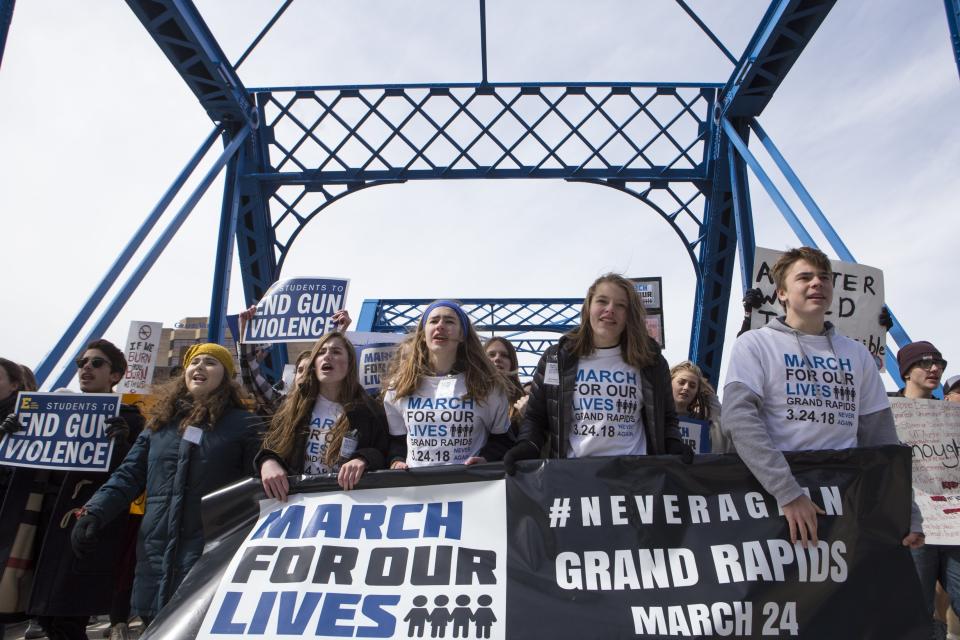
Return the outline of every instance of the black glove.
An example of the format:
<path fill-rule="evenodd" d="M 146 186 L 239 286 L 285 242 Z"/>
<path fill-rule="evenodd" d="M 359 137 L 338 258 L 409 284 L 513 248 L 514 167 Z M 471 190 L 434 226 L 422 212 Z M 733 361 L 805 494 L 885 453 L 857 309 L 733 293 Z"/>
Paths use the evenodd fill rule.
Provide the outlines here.
<path fill-rule="evenodd" d="M 887 306 L 885 304 L 881 310 L 878 320 L 880 325 L 889 331 L 894 325 L 893 319 Z"/>
<path fill-rule="evenodd" d="M 86 513 L 77 520 L 71 533 L 71 543 L 75 556 L 81 559 L 91 553 L 95 548 L 101 525 L 100 520 L 96 515 Z"/>
<path fill-rule="evenodd" d="M 6 417 L 0 424 L 0 431 L 8 435 L 12 435 L 21 431 L 23 427 L 18 418 L 14 413 L 10 413 Z"/>
<path fill-rule="evenodd" d="M 679 455 L 681 460 L 685 464 L 692 464 L 694 457 L 694 453 L 692 448 L 687 444 L 677 439 L 670 438 L 666 440 L 666 453 L 672 455 Z"/>
<path fill-rule="evenodd" d="M 537 458 L 539 454 L 539 449 L 535 444 L 528 440 L 521 440 L 504 454 L 502 461 L 504 466 L 505 473 L 511 476 L 515 474 L 516 470 L 516 462 L 520 460 Z"/>
<path fill-rule="evenodd" d="M 117 416 L 115 417 L 108 418 L 104 421 L 107 426 L 105 433 L 108 437 L 116 439 L 118 441 L 125 441 L 129 435 L 130 429 L 126 420 L 121 416 Z"/>
<path fill-rule="evenodd" d="M 762 305 L 764 301 L 764 297 L 762 291 L 758 288 L 754 288 L 746 291 L 742 300 L 745 312 L 751 309 L 759 309 Z"/>

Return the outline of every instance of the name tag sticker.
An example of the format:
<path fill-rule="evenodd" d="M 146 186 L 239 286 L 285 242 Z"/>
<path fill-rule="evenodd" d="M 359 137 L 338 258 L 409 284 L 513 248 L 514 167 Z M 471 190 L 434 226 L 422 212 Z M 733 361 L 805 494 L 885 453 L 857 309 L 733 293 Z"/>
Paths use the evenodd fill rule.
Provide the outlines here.
<path fill-rule="evenodd" d="M 457 381 L 455 377 L 445 378 L 439 382 L 436 393 L 436 397 L 441 398 L 450 398 L 454 396 Z"/>
<path fill-rule="evenodd" d="M 545 367 L 544 380 L 544 384 L 551 385 L 560 385 L 559 375 L 558 366 L 556 362 L 547 362 Z"/>
<path fill-rule="evenodd" d="M 203 431 L 199 428 L 195 426 L 187 426 L 183 434 L 183 439 L 194 444 L 199 445 L 201 442 Z"/>

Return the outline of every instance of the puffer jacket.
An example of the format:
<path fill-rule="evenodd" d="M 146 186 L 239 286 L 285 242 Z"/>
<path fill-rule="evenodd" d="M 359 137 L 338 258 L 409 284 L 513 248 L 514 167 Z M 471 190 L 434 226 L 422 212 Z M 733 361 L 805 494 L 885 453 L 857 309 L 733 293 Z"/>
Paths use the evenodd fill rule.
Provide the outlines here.
<path fill-rule="evenodd" d="M 531 391 L 517 441 L 528 440 L 541 450 L 546 443 L 549 448 L 545 453 L 551 458 L 565 458 L 567 454 L 568 431 L 573 422 L 573 398 L 579 361 L 577 356 L 570 351 L 569 338 L 562 336 L 559 343 L 548 348 L 541 358 L 533 377 Z M 640 370 L 641 392 L 648 455 L 661 455 L 666 453 L 666 439 L 673 439 L 682 442 L 673 400 L 669 368 L 656 343 L 651 340 L 651 346 L 657 355 L 655 363 Z M 544 375 L 547 363 L 555 363 L 558 369 L 560 385 L 544 385 Z"/>
<path fill-rule="evenodd" d="M 86 505 L 87 512 L 108 523 L 128 508 L 130 502 L 146 490 L 145 512 L 139 533 L 137 565 L 131 602 L 134 615 L 153 616 L 161 609 L 202 553 L 204 544 L 200 502 L 204 495 L 250 475 L 260 440 L 259 419 L 245 410 L 230 409 L 211 429 L 204 429 L 199 445 L 183 439 L 178 429 L 179 417 L 156 431 L 144 430 L 121 465 Z"/>

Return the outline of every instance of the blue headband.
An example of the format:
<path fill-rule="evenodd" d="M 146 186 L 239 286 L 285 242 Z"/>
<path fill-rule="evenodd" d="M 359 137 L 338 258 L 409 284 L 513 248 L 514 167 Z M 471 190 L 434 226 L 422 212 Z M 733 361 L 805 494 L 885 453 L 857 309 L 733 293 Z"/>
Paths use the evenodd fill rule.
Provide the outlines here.
<path fill-rule="evenodd" d="M 466 314 L 456 302 L 449 300 L 437 300 L 428 306 L 421 317 L 420 326 L 423 327 L 431 312 L 435 309 L 441 307 L 445 307 L 454 311 L 457 315 L 461 324 L 462 336 L 465 339 L 467 335 L 470 322 Z"/>

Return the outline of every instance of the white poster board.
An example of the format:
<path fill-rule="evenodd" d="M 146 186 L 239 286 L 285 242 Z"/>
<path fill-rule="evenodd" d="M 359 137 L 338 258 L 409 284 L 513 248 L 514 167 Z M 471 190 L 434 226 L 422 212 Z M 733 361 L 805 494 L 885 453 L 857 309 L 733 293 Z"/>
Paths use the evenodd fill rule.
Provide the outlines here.
<path fill-rule="evenodd" d="M 147 394 L 153 381 L 154 371 L 157 363 L 162 327 L 161 322 L 131 321 L 126 344 L 126 350 L 127 369 L 117 388 L 117 393 L 130 393 Z"/>
<path fill-rule="evenodd" d="M 914 497 L 923 514 L 923 526 L 926 544 L 960 545 L 960 404 L 935 400 L 913 400 L 905 398 L 891 398 L 891 406 L 895 419 L 899 438 L 906 444 L 911 447 Z"/>

